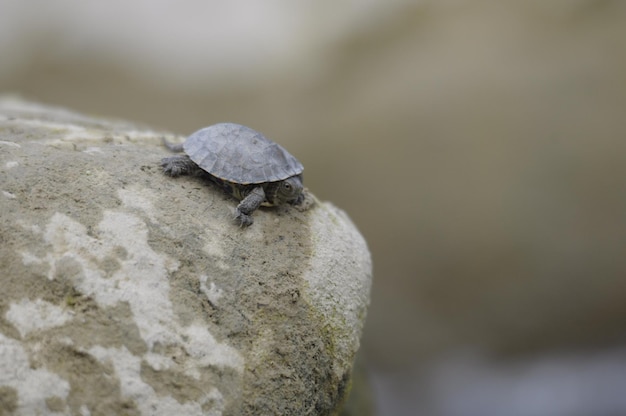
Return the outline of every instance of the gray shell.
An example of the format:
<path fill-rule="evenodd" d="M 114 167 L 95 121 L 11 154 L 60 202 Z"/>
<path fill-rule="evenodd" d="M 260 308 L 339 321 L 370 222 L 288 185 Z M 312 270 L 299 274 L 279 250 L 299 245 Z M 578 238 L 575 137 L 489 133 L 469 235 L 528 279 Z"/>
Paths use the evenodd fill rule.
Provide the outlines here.
<path fill-rule="evenodd" d="M 303 165 L 282 147 L 259 133 L 247 127 L 232 123 L 220 123 L 202 129 L 189 136 L 183 145 L 184 152 L 201 168 L 216 177 L 230 182 L 244 184 L 256 184 L 280 181 L 303 173 Z"/>

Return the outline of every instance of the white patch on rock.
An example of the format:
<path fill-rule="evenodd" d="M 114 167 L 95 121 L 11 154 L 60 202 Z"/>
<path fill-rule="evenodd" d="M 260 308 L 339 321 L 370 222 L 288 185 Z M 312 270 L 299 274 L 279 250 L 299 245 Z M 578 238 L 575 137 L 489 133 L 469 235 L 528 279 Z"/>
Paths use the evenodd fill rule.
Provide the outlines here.
<path fill-rule="evenodd" d="M 211 405 L 211 409 L 206 413 L 206 416 L 221 416 L 225 408 L 224 400 L 222 395 L 217 388 L 212 388 L 206 396 L 206 403 Z"/>
<path fill-rule="evenodd" d="M 184 346 L 186 352 L 195 359 L 195 366 L 188 368 L 192 370 L 198 367 L 216 366 L 221 368 L 228 367 L 235 369 L 239 371 L 243 371 L 244 360 L 237 350 L 227 345 L 218 343 L 213 336 L 209 333 L 204 325 L 198 324 L 192 324 L 185 328 L 182 328 L 182 332 L 186 335 L 186 340 Z"/>
<path fill-rule="evenodd" d="M 135 186 L 128 189 L 121 189 L 118 191 L 118 195 L 124 206 L 141 210 L 146 214 L 151 221 L 156 222 L 153 204 L 152 202 L 156 197 L 152 191 L 146 188 L 142 188 Z"/>
<path fill-rule="evenodd" d="M 63 325 L 72 318 L 72 314 L 49 302 L 39 299 L 32 301 L 27 299 L 23 299 L 15 303 L 11 303 L 4 317 L 13 325 L 14 325 L 23 337 L 34 331 L 38 330 L 47 329 Z"/>
<path fill-rule="evenodd" d="M 2 194 L 6 197 L 10 199 L 16 199 L 16 196 L 14 194 L 7 191 L 2 190 Z"/>
<path fill-rule="evenodd" d="M 155 252 L 148 243 L 148 228 L 140 218 L 128 213 L 108 210 L 103 212 L 103 218 L 96 228 L 97 238 L 88 235 L 86 227 L 67 216 L 59 213 L 53 214 L 42 236 L 51 249 L 42 258 L 28 252 L 21 252 L 24 264 L 45 264 L 49 265 L 48 278 L 53 280 L 58 265 L 62 262 L 72 261 L 80 265 L 82 272 L 74 275 L 72 283 L 80 293 L 90 296 L 102 307 L 110 307 L 122 303 L 128 304 L 133 316 L 133 320 L 149 350 L 146 359 L 153 367 L 181 366 L 185 371 L 194 370 L 196 377 L 200 369 L 208 366 L 231 367 L 239 372 L 243 371 L 243 359 L 237 350 L 225 344 L 219 344 L 203 325 L 192 325 L 188 328 L 182 327 L 175 314 L 170 298 L 170 289 L 168 274 L 178 268 L 178 262 L 163 254 Z M 163 359 L 158 359 L 153 351 L 154 345 L 167 346 L 179 346 L 185 349 L 190 358 L 179 364 Z M 106 257 L 115 257 L 120 267 L 109 275 L 100 267 Z M 120 247 L 126 253 L 122 258 L 118 255 Z"/>
<path fill-rule="evenodd" d="M 225 235 L 229 232 L 222 229 L 218 230 L 214 230 L 210 233 L 208 233 L 204 236 L 206 243 L 202 249 L 211 257 L 212 263 L 220 269 L 225 271 L 230 269 L 229 265 L 225 259 L 226 258 L 222 249 L 222 243 L 218 239 L 210 236 L 220 236 Z M 227 222 L 224 221 L 222 227 L 226 226 Z"/>
<path fill-rule="evenodd" d="M 143 358 L 145 362 L 149 365 L 156 371 L 163 371 L 175 367 L 175 364 L 171 357 L 155 353 L 149 352 L 144 354 Z"/>
<path fill-rule="evenodd" d="M 93 147 L 87 147 L 87 148 L 83 150 L 83 153 L 91 154 L 98 153 L 102 154 L 103 152 L 101 148 L 99 147 L 91 146 Z"/>
<path fill-rule="evenodd" d="M 34 119 L 29 119 L 23 118 L 18 120 L 21 127 L 28 126 L 40 128 L 54 132 L 64 132 L 66 138 L 73 137 L 84 137 L 86 131 L 85 127 L 79 125 L 62 122 L 55 122 L 50 120 Z M 46 140 L 42 140 L 42 142 L 46 142 Z"/>
<path fill-rule="evenodd" d="M 9 161 L 5 163 L 5 168 L 7 169 L 11 169 L 15 167 L 19 166 L 19 162 L 15 161 Z"/>
<path fill-rule="evenodd" d="M 170 344 L 176 341 L 173 319 L 173 313 L 169 295 L 168 269 L 175 266 L 175 262 L 170 261 L 164 256 L 153 251 L 147 241 L 147 227 L 138 217 L 129 214 L 104 210 L 102 222 L 98 225 L 99 239 L 89 236 L 85 227 L 65 215 L 58 213 L 54 214 L 46 228 L 45 239 L 53 248 L 47 259 L 53 272 L 58 260 L 70 258 L 81 265 L 83 273 L 76 278 L 73 285 L 83 294 L 92 296 L 99 305 L 106 307 L 113 306 L 121 302 L 128 302 L 141 335 L 151 349 L 155 343 Z M 101 270 L 100 263 L 106 256 L 115 256 L 116 248 L 122 246 L 128 254 L 125 259 L 117 259 L 122 266 L 109 277 Z"/>
<path fill-rule="evenodd" d="M 43 263 L 45 260 L 38 257 L 29 252 L 23 251 L 24 252 L 20 252 L 20 253 L 22 257 L 22 262 L 24 265 L 39 264 Z M 49 280 L 52 280 L 49 274 L 48 276 Z"/>
<path fill-rule="evenodd" d="M 351 367 L 354 355 L 358 349 L 366 309 L 368 305 L 372 271 L 371 259 L 365 240 L 344 212 L 329 203 L 323 203 L 320 208 L 311 211 L 311 229 L 315 233 L 311 236 L 315 241 L 316 250 L 303 277 L 309 283 L 302 295 L 312 299 L 311 304 L 316 305 L 316 309 L 327 319 L 330 326 L 337 329 L 333 334 L 337 351 L 334 356 L 344 361 L 335 363 L 334 369 L 339 378 L 346 369 Z M 338 246 L 343 248 L 343 253 L 337 251 Z"/>
<path fill-rule="evenodd" d="M 46 405 L 46 398 L 57 397 L 66 400 L 70 390 L 70 383 L 43 368 L 32 368 L 27 352 L 19 342 L 0 333 L 0 386 L 7 386 L 16 390 L 18 398 L 18 407 L 14 415 L 33 415 L 37 414 L 54 415 L 59 415 L 64 413 L 51 412 Z"/>
<path fill-rule="evenodd" d="M 58 147 L 62 147 L 73 148 L 75 143 L 80 142 L 101 142 L 105 139 L 110 142 L 121 144 L 129 142 L 154 142 L 163 135 L 149 130 L 136 130 L 138 129 L 126 130 L 120 133 L 93 127 L 86 127 L 79 124 L 73 124 L 65 122 L 57 122 L 49 120 L 20 118 L 14 122 L 21 127 L 27 126 L 56 133 L 49 138 L 41 138 L 38 142 Z M 20 148 L 19 144 L 8 141 L 0 141 L 0 145 L 8 145 Z M 26 111 L 33 112 L 33 107 L 29 107 Z"/>
<path fill-rule="evenodd" d="M 223 291 L 216 286 L 214 282 L 210 282 L 207 288 L 208 275 L 201 275 L 199 279 L 200 283 L 200 288 L 203 293 L 207 296 L 207 298 L 212 305 L 216 305 L 218 300 L 222 297 Z"/>
<path fill-rule="evenodd" d="M 27 223 L 26 221 L 19 219 L 16 222 L 19 226 L 28 231 L 32 232 L 33 234 L 40 235 L 42 234 L 41 228 L 38 225 L 34 224 Z"/>
<path fill-rule="evenodd" d="M 205 415 L 201 406 L 214 398 L 208 395 L 199 400 L 182 404 L 172 397 L 159 394 L 148 384 L 143 381 L 141 374 L 141 358 L 134 356 L 125 347 L 117 348 L 106 348 L 99 346 L 95 346 L 87 351 L 103 364 L 112 364 L 120 384 L 120 388 L 122 396 L 131 400 L 135 404 L 142 415 L 161 416 L 179 415 L 200 416 Z"/>

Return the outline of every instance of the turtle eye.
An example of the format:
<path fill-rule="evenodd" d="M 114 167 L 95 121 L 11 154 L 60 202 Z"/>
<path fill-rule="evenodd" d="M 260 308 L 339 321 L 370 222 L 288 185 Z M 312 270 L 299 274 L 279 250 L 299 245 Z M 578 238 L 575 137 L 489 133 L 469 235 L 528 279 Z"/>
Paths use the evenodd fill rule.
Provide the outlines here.
<path fill-rule="evenodd" d="M 291 191 L 292 187 L 290 183 L 286 182 L 285 181 L 284 186 L 285 190 L 290 191 Z"/>

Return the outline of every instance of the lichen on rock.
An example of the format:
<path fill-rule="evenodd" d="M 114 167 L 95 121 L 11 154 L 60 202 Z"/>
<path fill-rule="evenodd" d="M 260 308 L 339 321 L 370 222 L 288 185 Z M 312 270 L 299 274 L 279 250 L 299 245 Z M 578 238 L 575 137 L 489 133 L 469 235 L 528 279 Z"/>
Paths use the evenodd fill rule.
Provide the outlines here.
<path fill-rule="evenodd" d="M 371 265 L 366 243 L 345 214 L 328 203 L 317 203 L 304 211 L 288 206 L 258 210 L 254 225 L 244 230 L 231 221 L 235 202 L 197 176 L 173 180 L 160 173 L 158 162 L 168 152 L 160 146 L 163 137 L 182 139 L 125 122 L 90 118 L 76 113 L 4 97 L 0 101 L 0 276 L 3 293 L 0 305 L 0 401 L 17 413 L 187 415 L 336 414 L 347 390 L 369 300 Z"/>

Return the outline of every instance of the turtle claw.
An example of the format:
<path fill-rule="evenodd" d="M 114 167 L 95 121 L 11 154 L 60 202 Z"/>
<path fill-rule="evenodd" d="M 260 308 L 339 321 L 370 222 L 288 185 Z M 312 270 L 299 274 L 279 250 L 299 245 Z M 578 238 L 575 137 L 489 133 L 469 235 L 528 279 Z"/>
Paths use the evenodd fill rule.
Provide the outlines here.
<path fill-rule="evenodd" d="M 246 214 L 242 212 L 238 209 L 236 209 L 236 213 L 234 219 L 238 222 L 241 227 L 247 227 L 253 224 L 254 220 L 253 220 L 252 216 Z"/>

